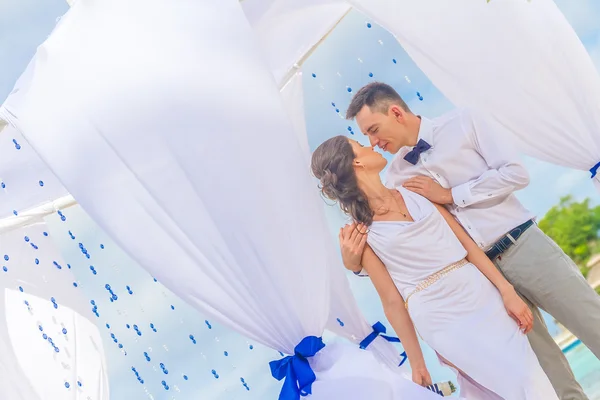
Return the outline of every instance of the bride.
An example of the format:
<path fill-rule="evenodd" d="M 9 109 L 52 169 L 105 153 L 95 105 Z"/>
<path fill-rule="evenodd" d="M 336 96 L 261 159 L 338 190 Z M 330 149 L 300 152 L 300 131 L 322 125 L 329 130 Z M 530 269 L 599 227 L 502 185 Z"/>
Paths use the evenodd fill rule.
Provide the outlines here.
<path fill-rule="evenodd" d="M 412 369 L 414 382 L 425 386 L 432 384 L 416 334 L 435 350 L 441 362 L 456 371 L 461 389 L 461 398 L 493 400 L 558 400 L 554 390 L 538 362 L 525 335 L 532 327 L 532 313 L 513 288 L 445 208 L 435 205 L 419 195 L 400 187 L 392 189 L 386 188 L 381 181 L 380 174 L 387 162 L 379 153 L 343 136 L 337 136 L 321 144 L 313 154 L 311 169 L 319 180 L 323 194 L 334 201 L 358 224 L 369 230 L 362 263 L 380 297 L 386 316 L 402 342 Z"/>

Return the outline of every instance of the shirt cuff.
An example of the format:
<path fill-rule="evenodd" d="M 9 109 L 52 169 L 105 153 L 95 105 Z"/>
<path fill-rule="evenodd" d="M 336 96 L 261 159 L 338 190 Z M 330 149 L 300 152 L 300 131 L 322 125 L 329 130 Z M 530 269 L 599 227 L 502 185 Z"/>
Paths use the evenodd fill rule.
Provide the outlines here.
<path fill-rule="evenodd" d="M 453 199 L 455 204 L 459 207 L 466 207 L 472 204 L 473 201 L 470 188 L 469 181 L 467 183 L 453 187 L 451 190 Z"/>

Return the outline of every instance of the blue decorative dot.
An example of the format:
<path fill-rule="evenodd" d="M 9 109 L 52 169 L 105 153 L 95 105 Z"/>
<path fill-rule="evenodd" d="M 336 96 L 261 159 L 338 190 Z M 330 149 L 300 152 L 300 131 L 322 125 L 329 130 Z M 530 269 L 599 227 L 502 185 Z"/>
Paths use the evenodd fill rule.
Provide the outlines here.
<path fill-rule="evenodd" d="M 333 102 L 330 104 L 334 107 L 336 107 L 335 103 Z"/>
<path fill-rule="evenodd" d="M 28 236 L 25 236 L 24 238 L 25 242 L 29 242 L 30 240 Z"/>
<path fill-rule="evenodd" d="M 337 107 L 335 110 L 336 113 L 339 113 L 340 111 Z"/>
<path fill-rule="evenodd" d="M 67 389 L 70 388 L 70 384 L 67 382 L 65 382 L 65 386 Z"/>
<path fill-rule="evenodd" d="M 392 63 L 397 64 L 397 60 L 395 58 L 391 60 L 394 62 Z"/>
<path fill-rule="evenodd" d="M 183 375 L 183 379 L 187 381 L 188 380 L 188 376 L 187 375 Z"/>
<path fill-rule="evenodd" d="M 77 384 L 80 388 L 82 385 L 83 384 L 79 381 L 77 381 Z"/>
<path fill-rule="evenodd" d="M 171 309 L 174 310 L 175 310 L 175 308 L 172 304 L 171 306 Z"/>
<path fill-rule="evenodd" d="M 212 327 L 208 320 L 205 320 L 205 324 L 207 325 L 208 329 L 212 329 Z"/>
<path fill-rule="evenodd" d="M 8 270 L 6 266 L 2 266 L 4 267 L 2 268 L 4 272 L 7 272 Z"/>
<path fill-rule="evenodd" d="M 228 352 L 226 351 L 224 351 L 224 356 L 228 356 Z"/>
<path fill-rule="evenodd" d="M 47 333 L 46 335 L 45 332 L 42 336 L 44 340 L 48 339 Z"/>
<path fill-rule="evenodd" d="M 254 346 L 253 348 L 253 345 L 249 345 L 249 349 L 252 350 L 253 350 Z"/>
<path fill-rule="evenodd" d="M 43 187 L 44 185 L 44 183 L 41 179 L 39 182 L 39 186 Z"/>
<path fill-rule="evenodd" d="M 337 323 L 338 321 L 339 325 L 343 327 L 344 326 L 344 322 L 342 321 L 338 318 L 337 319 Z"/>
<path fill-rule="evenodd" d="M 24 292 L 24 290 L 21 286 L 17 287 L 19 288 L 20 292 Z"/>
<path fill-rule="evenodd" d="M 36 258 L 35 260 L 35 264 L 38 265 L 39 265 L 39 261 L 40 263 L 39 259 Z"/>
<path fill-rule="evenodd" d="M 4 260 L 7 261 L 9 260 L 9 256 L 8 255 L 4 255 Z"/>
<path fill-rule="evenodd" d="M 95 301 L 93 299 L 92 301 L 91 299 L 90 304 L 95 305 L 96 305 Z"/>
<path fill-rule="evenodd" d="M 371 28 L 372 27 L 371 23 L 367 23 L 367 28 Z"/>
<path fill-rule="evenodd" d="M 75 282 L 73 282 L 73 286 L 76 287 L 78 287 L 78 284 Z"/>
<path fill-rule="evenodd" d="M 47 237 L 48 235 L 48 233 L 47 232 L 43 232 L 43 235 Z"/>
<path fill-rule="evenodd" d="M 371 71 L 369 74 L 369 77 L 373 77 L 374 75 Z"/>
<path fill-rule="evenodd" d="M 314 73 L 312 73 L 312 77 L 315 78 L 316 78 L 316 74 Z"/>
<path fill-rule="evenodd" d="M 16 216 L 18 216 L 18 212 L 15 210 L 13 210 L 13 214 Z"/>
<path fill-rule="evenodd" d="M 128 324 L 126 324 L 126 328 L 129 329 L 130 329 L 130 325 Z"/>
<path fill-rule="evenodd" d="M 349 86 L 347 89 L 348 92 L 352 92 L 352 90 Z"/>
<path fill-rule="evenodd" d="M 0 182 L 0 186 L 3 190 L 4 188 L 5 190 L 6 186 L 4 182 Z"/>
<path fill-rule="evenodd" d="M 67 329 L 65 328 L 63 328 L 62 331 L 63 334 L 67 334 Z"/>
<path fill-rule="evenodd" d="M 106 247 L 102 244 L 100 244 L 100 248 L 103 249 Z"/>

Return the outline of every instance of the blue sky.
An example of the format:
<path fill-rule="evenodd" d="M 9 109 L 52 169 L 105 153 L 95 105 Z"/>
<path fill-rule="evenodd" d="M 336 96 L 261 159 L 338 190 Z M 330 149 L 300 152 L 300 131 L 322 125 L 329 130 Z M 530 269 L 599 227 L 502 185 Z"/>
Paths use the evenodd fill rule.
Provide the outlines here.
<path fill-rule="evenodd" d="M 90 298 L 104 298 L 106 309 L 110 307 L 105 294 L 104 281 L 94 280 L 65 231 L 69 229 L 82 236 L 89 248 L 107 243 L 107 251 L 96 263 L 109 277 L 111 284 L 123 291 L 126 284 L 135 289 L 135 302 L 121 303 L 130 312 L 131 318 L 147 328 L 151 321 L 162 328 L 153 336 L 145 333 L 142 340 L 137 338 L 124 325 L 126 321 L 114 308 L 106 317 L 118 327 L 114 332 L 131 352 L 126 358 L 114 345 L 106 333 L 106 344 L 114 399 L 147 397 L 130 369 L 135 364 L 146 378 L 148 389 L 156 399 L 171 399 L 175 393 L 164 391 L 160 384 L 162 374 L 155 363 L 147 363 L 142 355 L 145 348 L 152 348 L 170 369 L 170 378 L 181 391 L 177 398 L 241 399 L 258 399 L 271 398 L 278 385 L 269 376 L 266 363 L 275 356 L 272 351 L 257 345 L 250 351 L 248 341 L 215 323 L 209 331 L 202 316 L 181 302 L 117 249 L 110 247 L 108 239 L 76 208 L 69 213 L 69 225 L 63 225 L 55 218 L 50 220 L 52 231 L 65 257 L 80 273 L 82 288 Z M 348 132 L 348 125 L 358 132 L 356 126 L 341 118 L 335 111 L 336 106 L 342 115 L 351 97 L 347 87 L 355 90 L 370 80 L 369 72 L 374 73 L 374 78 L 395 85 L 415 112 L 432 117 L 449 110 L 452 106 L 418 69 L 389 34 L 377 26 L 367 29 L 367 19 L 353 11 L 304 65 L 304 84 L 308 135 L 311 149 L 330 136 Z M 0 99 L 5 97 L 39 45 L 51 31 L 57 18 L 68 9 L 65 0 L 3 0 L 0 4 L 0 58 L 2 74 L 0 78 Z M 570 194 L 578 198 L 597 197 L 587 173 L 558 167 L 532 159 L 524 158 L 532 178 L 532 184 L 519 194 L 520 200 L 540 217 L 564 195 Z M 589 0 L 572 1 L 558 0 L 558 4 L 578 33 L 596 64 L 600 69 L 600 2 Z M 384 318 L 377 296 L 368 280 L 351 278 L 351 284 L 361 307 L 371 321 Z M 344 219 L 335 208 L 327 207 L 327 214 L 333 235 Z M 431 364 L 436 378 L 449 377 L 449 373 Z M 247 392 L 240 384 L 241 376 L 247 380 L 252 390 Z M 200 346 L 193 346 L 188 336 L 194 333 Z M 213 367 L 221 375 L 216 380 L 211 373 Z M 424 97 L 422 102 L 416 97 L 417 90 Z M 188 381 L 181 380 L 184 373 L 190 377 Z M 116 263 L 126 268 L 113 269 Z M 171 304 L 176 305 L 176 311 L 170 309 Z M 314 71 L 318 78 L 310 77 Z M 105 329 L 103 320 L 99 327 Z"/>

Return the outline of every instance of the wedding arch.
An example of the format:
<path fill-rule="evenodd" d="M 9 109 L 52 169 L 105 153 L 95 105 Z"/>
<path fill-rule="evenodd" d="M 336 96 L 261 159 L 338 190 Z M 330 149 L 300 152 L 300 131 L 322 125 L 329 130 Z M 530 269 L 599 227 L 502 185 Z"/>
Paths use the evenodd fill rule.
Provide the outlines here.
<path fill-rule="evenodd" d="M 316 357 L 303 373 L 317 375 L 312 388 L 313 397 L 328 398 L 328 393 L 352 393 L 355 398 L 429 398 L 433 394 L 397 377 L 400 355 L 379 336 L 365 353 L 356 346 L 339 344 L 321 349 L 319 338 L 326 327 L 358 345 L 373 329 L 360 314 L 338 262 L 306 164 L 308 155 L 300 80 L 303 62 L 353 7 L 390 31 L 432 82 L 457 106 L 474 106 L 491 115 L 506 136 L 527 154 L 564 166 L 590 171 L 599 189 L 600 134 L 600 78 L 580 40 L 551 0 L 433 1 L 339 1 L 247 0 L 205 1 L 77 0 L 38 51 L 0 109 L 0 138 L 8 136 L 17 150 L 24 139 L 35 150 L 18 162 L 34 167 L 38 186 L 52 184 L 52 201 L 39 197 L 28 187 L 17 187 L 18 207 L 0 207 L 0 228 L 5 236 L 77 201 L 118 246 L 157 279 L 191 305 L 246 336 L 290 356 L 279 365 L 290 369 L 307 343 Z M 299 396 L 290 376 L 286 378 L 284 390 Z M 56 304 L 76 304 L 80 300 L 66 295 Z M 102 376 L 102 352 L 97 350 L 99 365 L 95 373 Z M 9 173 L 29 173 L 10 164 Z M 301 219 L 288 210 L 302 210 Z"/>

